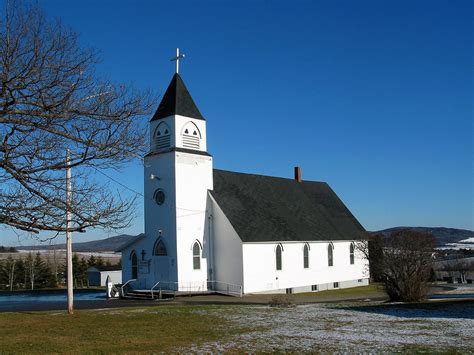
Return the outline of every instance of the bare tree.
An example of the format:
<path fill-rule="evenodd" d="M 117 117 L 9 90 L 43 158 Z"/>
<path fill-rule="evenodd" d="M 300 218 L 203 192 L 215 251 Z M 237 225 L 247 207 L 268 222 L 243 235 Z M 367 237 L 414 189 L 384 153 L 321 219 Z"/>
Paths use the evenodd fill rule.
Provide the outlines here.
<path fill-rule="evenodd" d="M 407 301 L 409 302 L 423 300 L 426 296 L 428 291 L 428 282 L 430 278 L 433 262 L 434 244 L 435 246 L 434 238 L 431 234 L 423 233 L 408 229 L 392 232 L 389 236 L 381 234 L 371 236 L 369 242 L 364 244 L 360 243 L 359 246 L 370 263 L 371 275 L 384 283 L 386 291 L 392 301 Z"/>
<path fill-rule="evenodd" d="M 46 231 L 66 232 L 65 218 L 66 208 L 65 157 L 67 148 L 71 149 L 70 163 L 74 170 L 74 177 L 71 231 L 83 231 L 88 227 L 121 228 L 129 225 L 135 198 L 122 198 L 119 194 L 111 192 L 107 184 L 98 182 L 96 170 L 116 168 L 144 153 L 145 141 L 144 115 L 149 113 L 151 100 L 148 93 L 140 93 L 127 86 L 115 85 L 107 80 L 100 80 L 93 68 L 98 61 L 96 53 L 90 49 L 84 49 L 78 46 L 78 35 L 58 22 L 48 21 L 39 9 L 13 1 L 5 7 L 0 22 L 0 222 L 21 230 L 33 232 Z"/>
<path fill-rule="evenodd" d="M 36 277 L 36 264 L 31 252 L 30 252 L 26 258 L 24 263 L 25 265 L 25 277 L 30 283 L 31 290 L 34 290 L 34 286 Z M 26 281 L 25 283 L 25 289 L 26 287 Z"/>
<path fill-rule="evenodd" d="M 8 286 L 11 292 L 12 291 L 15 278 L 15 272 L 16 260 L 11 257 L 11 255 L 9 255 L 5 262 L 4 269 L 7 275 L 8 285 Z"/>

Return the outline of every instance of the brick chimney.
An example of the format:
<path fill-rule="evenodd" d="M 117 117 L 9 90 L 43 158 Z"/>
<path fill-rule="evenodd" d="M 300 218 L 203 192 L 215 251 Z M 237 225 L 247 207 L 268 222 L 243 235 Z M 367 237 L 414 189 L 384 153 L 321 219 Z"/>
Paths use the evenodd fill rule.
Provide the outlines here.
<path fill-rule="evenodd" d="M 294 169 L 294 177 L 295 181 L 300 182 L 302 181 L 301 174 L 301 168 L 298 166 L 297 165 Z"/>

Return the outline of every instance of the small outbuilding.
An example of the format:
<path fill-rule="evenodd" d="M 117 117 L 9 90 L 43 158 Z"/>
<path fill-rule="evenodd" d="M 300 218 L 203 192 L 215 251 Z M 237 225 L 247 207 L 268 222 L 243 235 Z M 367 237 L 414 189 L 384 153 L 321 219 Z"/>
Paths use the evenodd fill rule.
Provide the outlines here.
<path fill-rule="evenodd" d="M 89 286 L 106 286 L 107 275 L 112 279 L 113 284 L 122 284 L 122 273 L 121 266 L 113 265 L 115 266 L 95 266 L 91 267 L 87 270 Z"/>

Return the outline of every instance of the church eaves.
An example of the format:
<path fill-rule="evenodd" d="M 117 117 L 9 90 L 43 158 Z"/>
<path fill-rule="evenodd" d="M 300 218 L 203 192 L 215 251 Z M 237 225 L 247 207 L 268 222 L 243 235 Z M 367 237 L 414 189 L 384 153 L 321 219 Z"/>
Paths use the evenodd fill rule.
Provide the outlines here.
<path fill-rule="evenodd" d="M 161 101 L 157 110 L 151 120 L 152 121 L 174 115 L 179 115 L 197 119 L 204 120 L 204 118 L 199 111 L 191 96 L 179 74 L 174 74 L 174 75 Z"/>

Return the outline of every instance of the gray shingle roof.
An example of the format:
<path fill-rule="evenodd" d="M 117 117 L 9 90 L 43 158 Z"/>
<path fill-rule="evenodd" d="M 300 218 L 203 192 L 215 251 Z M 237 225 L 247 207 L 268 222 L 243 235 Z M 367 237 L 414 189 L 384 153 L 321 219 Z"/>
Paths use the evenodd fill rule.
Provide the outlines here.
<path fill-rule="evenodd" d="M 162 99 L 156 112 L 150 121 L 153 121 L 173 115 L 178 115 L 204 120 L 204 119 L 194 102 L 191 96 L 179 74 L 175 74 L 172 79 Z"/>
<path fill-rule="evenodd" d="M 352 240 L 365 238 L 365 230 L 334 192 L 327 183 L 322 182 L 304 181 L 300 183 L 290 179 L 232 172 L 214 169 L 214 190 L 210 192 L 229 220 L 243 242 L 301 241 Z"/>
<path fill-rule="evenodd" d="M 128 241 L 118 247 L 115 251 L 116 252 L 120 252 L 132 245 L 136 243 L 142 239 L 145 238 L 145 234 L 143 233 L 140 234 L 132 238 Z"/>

